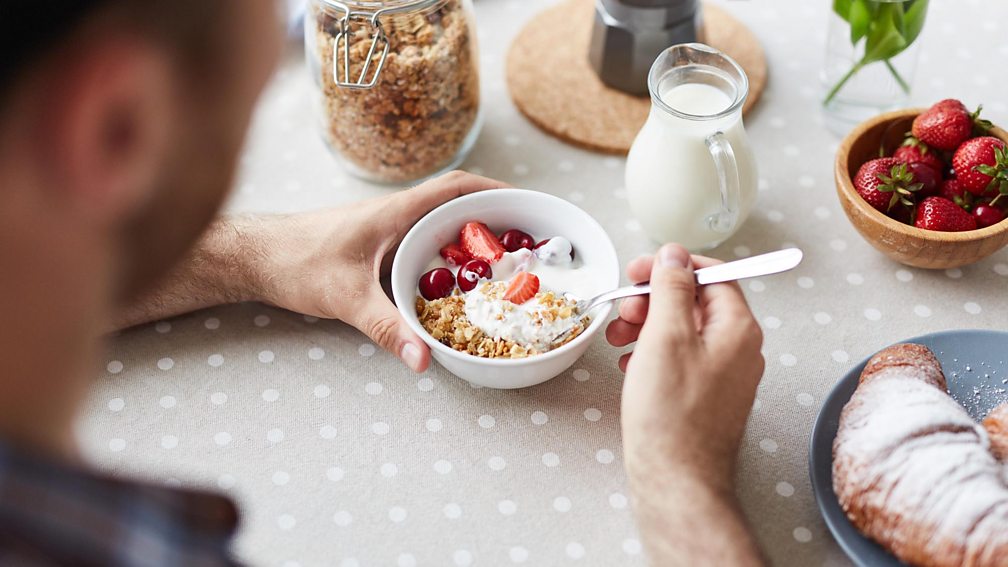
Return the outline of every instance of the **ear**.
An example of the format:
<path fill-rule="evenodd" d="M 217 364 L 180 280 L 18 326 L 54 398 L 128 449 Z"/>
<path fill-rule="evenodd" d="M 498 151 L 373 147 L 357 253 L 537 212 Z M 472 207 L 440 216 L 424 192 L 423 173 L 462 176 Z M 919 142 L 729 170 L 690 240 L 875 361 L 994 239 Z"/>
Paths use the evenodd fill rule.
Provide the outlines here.
<path fill-rule="evenodd" d="M 60 199 L 97 221 L 114 223 L 142 205 L 150 196 L 165 162 L 177 106 L 175 77 L 169 54 L 142 38 L 92 38 L 81 41 L 70 50 L 55 59 L 54 76 L 59 87 L 41 96 L 46 100 L 40 111 L 45 113 L 37 139 L 42 142 L 37 150 L 51 177 L 53 190 L 60 193 Z"/>

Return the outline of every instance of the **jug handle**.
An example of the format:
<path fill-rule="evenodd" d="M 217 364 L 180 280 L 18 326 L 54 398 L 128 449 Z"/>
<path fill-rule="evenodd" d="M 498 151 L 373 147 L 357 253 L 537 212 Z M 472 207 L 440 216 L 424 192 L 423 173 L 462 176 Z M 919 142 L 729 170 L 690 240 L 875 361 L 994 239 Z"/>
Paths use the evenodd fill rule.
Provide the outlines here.
<path fill-rule="evenodd" d="M 725 234 L 733 232 L 738 222 L 740 203 L 740 182 L 738 168 L 734 151 L 730 143 L 722 132 L 718 131 L 706 138 L 707 147 L 713 159 L 718 176 L 721 201 L 721 210 L 709 216 L 707 220 L 709 228 L 716 232 Z"/>

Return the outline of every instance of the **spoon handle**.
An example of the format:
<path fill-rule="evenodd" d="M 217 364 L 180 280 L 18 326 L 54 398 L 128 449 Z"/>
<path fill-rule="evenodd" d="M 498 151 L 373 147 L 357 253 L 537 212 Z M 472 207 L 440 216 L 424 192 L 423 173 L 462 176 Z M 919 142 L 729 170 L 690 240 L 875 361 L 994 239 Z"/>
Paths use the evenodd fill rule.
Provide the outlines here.
<path fill-rule="evenodd" d="M 790 270 L 797 266 L 802 261 L 803 252 L 795 247 L 774 252 L 751 257 L 701 269 L 696 271 L 696 277 L 697 285 L 707 285 L 755 277 L 770 275 Z M 594 298 L 586 308 L 588 310 L 607 302 L 633 296 L 650 294 L 651 288 L 650 283 L 647 282 L 621 288 L 605 293 Z"/>

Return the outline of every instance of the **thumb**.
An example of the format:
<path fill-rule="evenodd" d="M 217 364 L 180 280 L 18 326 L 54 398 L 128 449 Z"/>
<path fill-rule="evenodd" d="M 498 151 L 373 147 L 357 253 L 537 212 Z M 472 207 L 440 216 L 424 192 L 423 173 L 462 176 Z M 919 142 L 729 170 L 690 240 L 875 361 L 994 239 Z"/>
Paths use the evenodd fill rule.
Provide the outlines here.
<path fill-rule="evenodd" d="M 641 336 L 660 341 L 663 345 L 691 340 L 698 338 L 694 316 L 695 297 L 696 291 L 694 268 L 689 252 L 681 246 L 674 244 L 667 244 L 660 249 L 656 256 L 652 269 L 650 282 L 652 289 L 650 296 L 648 314 Z"/>
<path fill-rule="evenodd" d="M 348 322 L 372 339 L 378 346 L 397 356 L 414 372 L 421 373 L 426 371 L 430 363 L 430 350 L 421 338 L 408 327 L 398 310 L 380 287 L 375 285 L 358 310 L 353 314 Z"/>

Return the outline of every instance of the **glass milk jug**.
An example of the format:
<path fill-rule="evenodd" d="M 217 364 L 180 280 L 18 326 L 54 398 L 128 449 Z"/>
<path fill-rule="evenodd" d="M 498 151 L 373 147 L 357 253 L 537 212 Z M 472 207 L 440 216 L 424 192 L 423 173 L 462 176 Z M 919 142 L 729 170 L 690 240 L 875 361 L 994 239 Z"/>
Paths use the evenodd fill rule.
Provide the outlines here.
<path fill-rule="evenodd" d="M 626 187 L 631 209 L 648 235 L 658 242 L 676 242 L 693 251 L 712 249 L 733 235 L 748 216 L 756 196 L 757 174 L 754 159 L 742 122 L 742 109 L 748 94 L 748 80 L 740 66 L 726 55 L 706 45 L 693 43 L 674 46 L 661 53 L 650 70 L 648 82 L 652 105 L 649 117 L 630 149 L 626 169 Z"/>

